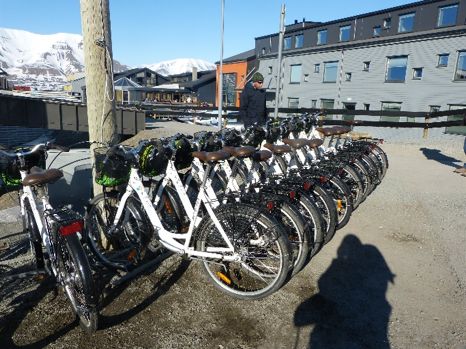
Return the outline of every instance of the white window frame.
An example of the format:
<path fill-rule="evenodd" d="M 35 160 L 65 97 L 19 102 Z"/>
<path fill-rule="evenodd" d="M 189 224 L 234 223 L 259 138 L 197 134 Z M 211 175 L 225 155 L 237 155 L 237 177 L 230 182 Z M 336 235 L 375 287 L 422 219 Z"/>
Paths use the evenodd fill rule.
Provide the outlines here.
<path fill-rule="evenodd" d="M 327 44 L 328 40 L 328 30 L 326 29 L 322 29 L 324 30 L 319 30 L 317 33 L 317 45 L 323 45 Z M 321 38 L 321 33 L 325 33 L 325 42 L 323 42 L 321 41 L 322 37 Z"/>
<path fill-rule="evenodd" d="M 398 33 L 408 33 L 413 31 L 414 30 L 415 22 L 415 17 L 416 13 L 414 12 L 410 12 L 412 13 L 407 13 L 399 16 Z M 409 30 L 401 30 L 402 28 L 402 21 L 408 18 L 413 18 L 412 28 Z"/>
<path fill-rule="evenodd" d="M 351 37 L 351 25 L 343 25 L 345 26 L 341 26 L 339 32 L 339 41 L 342 42 L 346 42 L 350 41 Z M 348 30 L 348 39 L 346 40 L 342 40 L 342 36 L 343 30 Z"/>
<path fill-rule="evenodd" d="M 338 65 L 339 61 L 330 61 L 328 62 L 324 62 L 324 63 L 323 82 L 326 83 L 336 83 L 338 75 Z M 327 76 L 326 76 L 329 67 L 326 65 L 330 65 L 331 64 L 336 64 L 335 71 L 335 80 L 326 80 Z M 333 69 L 333 65 L 331 68 Z"/>
<path fill-rule="evenodd" d="M 437 26 L 438 28 L 452 26 L 456 25 L 458 17 L 458 10 L 459 8 L 458 4 L 452 4 L 450 5 L 439 7 L 438 14 Z M 455 20 L 453 24 L 440 24 L 440 21 L 442 17 L 442 10 L 449 9 L 451 8 L 456 8 L 456 13 Z"/>
<path fill-rule="evenodd" d="M 300 64 L 294 64 L 290 65 L 290 79 L 289 83 L 292 84 L 299 84 L 301 81 L 302 69 L 302 65 Z"/>

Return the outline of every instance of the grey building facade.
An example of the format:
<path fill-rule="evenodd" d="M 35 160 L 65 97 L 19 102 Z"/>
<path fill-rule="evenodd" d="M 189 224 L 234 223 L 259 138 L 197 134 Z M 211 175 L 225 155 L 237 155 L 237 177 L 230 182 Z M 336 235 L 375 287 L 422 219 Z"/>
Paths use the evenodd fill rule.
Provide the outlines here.
<path fill-rule="evenodd" d="M 428 0 L 324 23 L 306 22 L 295 23 L 286 27 L 282 63 L 282 71 L 279 107 L 288 108 L 316 108 L 372 110 L 431 111 L 466 108 L 466 0 Z M 275 92 L 277 79 L 278 33 L 256 38 L 255 45 L 256 54 L 259 59 L 259 71 L 265 76 L 264 87 Z M 274 93 L 269 103 L 270 108 L 275 104 Z"/>

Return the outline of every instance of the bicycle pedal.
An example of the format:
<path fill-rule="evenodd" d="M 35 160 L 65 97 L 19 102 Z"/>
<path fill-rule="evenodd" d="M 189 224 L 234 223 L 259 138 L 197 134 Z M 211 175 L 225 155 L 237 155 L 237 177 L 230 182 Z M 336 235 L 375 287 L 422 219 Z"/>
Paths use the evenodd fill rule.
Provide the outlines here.
<path fill-rule="evenodd" d="M 137 255 L 137 251 L 134 249 L 132 249 L 127 256 L 127 260 L 132 263 L 134 263 L 136 260 Z"/>
<path fill-rule="evenodd" d="M 230 278 L 228 278 L 224 273 L 217 271 L 219 272 L 216 272 L 217 277 L 222 281 L 227 284 L 230 285 L 231 285 L 232 282 Z"/>
<path fill-rule="evenodd" d="M 33 277 L 34 281 L 38 282 L 42 282 L 43 281 L 47 278 L 47 274 L 45 273 L 39 273 L 37 274 Z"/>

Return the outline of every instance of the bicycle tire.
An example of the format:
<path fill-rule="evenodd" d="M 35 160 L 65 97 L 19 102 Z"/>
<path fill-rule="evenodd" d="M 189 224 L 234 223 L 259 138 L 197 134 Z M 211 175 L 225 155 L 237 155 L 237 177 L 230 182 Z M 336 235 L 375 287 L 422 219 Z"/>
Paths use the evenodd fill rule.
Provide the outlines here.
<path fill-rule="evenodd" d="M 333 237 L 335 234 L 338 220 L 337 213 L 337 209 L 335 203 L 329 193 L 323 189 L 320 185 L 315 183 L 312 187 L 312 192 L 315 199 L 315 203 L 319 209 L 322 215 L 322 219 L 325 223 L 323 225 L 324 234 L 323 245 L 327 244 Z"/>
<path fill-rule="evenodd" d="M 73 309 L 79 320 L 81 328 L 87 333 L 91 333 L 96 331 L 98 324 L 98 315 L 95 286 L 90 266 L 85 252 L 77 234 L 64 236 L 58 235 L 56 248 L 57 250 L 57 270 L 60 282 L 64 290 L 67 297 L 71 302 Z"/>
<path fill-rule="evenodd" d="M 353 210 L 357 209 L 362 201 L 363 195 L 363 186 L 361 177 L 350 165 L 345 165 L 343 168 L 343 173 L 339 175 L 339 178 L 347 185 L 351 192 L 353 200 Z"/>
<path fill-rule="evenodd" d="M 374 184 L 366 164 L 356 158 L 354 158 L 351 163 L 351 165 L 356 172 L 360 175 L 363 180 L 363 184 L 364 188 L 363 196 L 361 200 L 361 203 L 365 201 L 369 194 L 374 190 L 375 184 Z"/>
<path fill-rule="evenodd" d="M 110 234 L 109 231 L 113 224 L 113 220 L 116 213 L 119 196 L 118 192 L 109 192 L 111 193 L 100 194 L 94 197 L 90 202 L 87 208 L 85 217 L 86 229 L 86 242 L 90 247 L 90 249 L 97 258 L 99 262 L 109 268 L 127 270 L 140 261 L 144 256 L 146 251 L 145 249 L 151 240 L 153 232 L 151 224 L 148 224 L 146 216 L 142 214 L 138 207 L 137 202 L 133 197 L 128 198 L 122 215 L 123 220 L 118 226 L 119 231 L 115 234 Z"/>
<path fill-rule="evenodd" d="M 312 245 L 312 239 L 309 235 L 309 232 L 304 221 L 304 219 L 298 209 L 292 205 L 286 203 L 282 203 L 280 209 L 280 214 L 278 219 L 285 229 L 290 246 L 293 259 L 291 276 L 295 275 L 304 268 L 308 260 L 308 256 L 310 252 L 310 248 Z"/>
<path fill-rule="evenodd" d="M 216 288 L 234 297 L 241 299 L 261 299 L 279 290 L 289 275 L 291 259 L 289 243 L 286 238 L 286 234 L 282 227 L 274 218 L 260 210 L 249 205 L 238 203 L 222 205 L 215 210 L 216 217 L 222 225 L 236 250 L 241 256 L 241 260 L 236 262 L 227 262 L 220 260 L 213 261 L 203 258 L 202 265 L 208 278 Z M 210 216 L 205 216 L 196 232 L 196 244 L 199 250 L 207 251 L 210 246 L 217 247 L 222 247 L 226 246 Z M 252 243 L 259 240 L 263 246 Z M 265 265 L 266 261 L 271 265 Z"/>
<path fill-rule="evenodd" d="M 352 205 L 352 198 L 351 193 L 349 189 L 343 181 L 338 178 L 334 176 L 328 180 L 325 184 L 324 188 L 331 194 L 337 207 L 337 212 L 338 222 L 336 228 L 337 230 L 341 229 L 348 223 L 351 216 L 353 210 Z"/>
<path fill-rule="evenodd" d="M 308 255 L 308 261 L 319 252 L 322 247 L 324 243 L 324 233 L 322 220 L 322 216 L 319 209 L 308 194 L 304 192 L 301 192 L 298 202 L 299 210 L 303 216 L 305 220 L 307 229 L 313 241 L 313 244 Z"/>
<path fill-rule="evenodd" d="M 23 228 L 23 232 L 27 233 L 29 238 L 30 248 L 34 256 L 36 263 L 36 267 L 39 269 L 43 269 L 45 265 L 44 254 L 43 255 L 42 242 L 41 237 L 36 223 L 33 214 L 29 201 L 26 201 L 24 205 L 25 213 L 22 217 Z"/>

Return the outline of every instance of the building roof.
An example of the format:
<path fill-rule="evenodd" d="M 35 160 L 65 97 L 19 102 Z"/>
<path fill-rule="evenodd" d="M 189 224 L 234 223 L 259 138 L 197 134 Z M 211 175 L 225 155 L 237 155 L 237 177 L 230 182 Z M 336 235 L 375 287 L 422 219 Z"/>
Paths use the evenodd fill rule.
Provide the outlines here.
<path fill-rule="evenodd" d="M 149 72 L 155 75 L 157 75 L 162 76 L 162 75 L 146 67 L 142 67 L 144 68 L 135 68 L 131 69 L 121 72 L 115 73 L 114 76 L 115 78 L 119 78 L 124 76 L 127 77 L 136 74 L 140 72 Z"/>
<path fill-rule="evenodd" d="M 347 22 L 362 18 L 380 14 L 388 13 L 404 9 L 415 7 L 420 5 L 438 2 L 443 2 L 446 0 L 422 0 L 415 2 L 411 3 L 394 7 L 384 9 L 376 11 L 365 13 L 358 15 L 339 19 L 326 22 L 311 22 L 305 21 L 304 27 L 302 27 L 302 23 L 295 23 L 291 25 L 286 25 L 286 32 L 288 33 L 298 31 L 304 29 L 315 27 L 326 26 L 337 23 L 342 22 Z M 280 33 L 273 33 L 254 38 L 258 39 L 267 38 L 273 36 L 278 36 Z M 296 29 L 295 24 L 299 27 Z"/>
<path fill-rule="evenodd" d="M 0 75 L 8 75 L 6 71 L 1 68 L 0 69 Z"/>
<path fill-rule="evenodd" d="M 141 87 L 140 85 L 132 81 L 126 77 L 122 77 L 120 78 L 114 82 L 114 87 L 119 90 L 126 89 L 130 87 Z"/>
<path fill-rule="evenodd" d="M 223 59 L 223 63 L 231 63 L 241 61 L 246 61 L 251 60 L 255 58 L 255 49 L 250 49 L 252 50 L 245 51 L 236 55 Z M 217 61 L 216 63 L 217 65 L 221 62 Z"/>
<path fill-rule="evenodd" d="M 197 80 L 180 83 L 178 84 L 181 86 L 185 88 L 190 89 L 192 90 L 197 88 L 201 85 L 211 82 L 212 80 L 216 80 L 216 70 L 214 70 L 209 73 L 204 75 L 198 79 Z"/>

